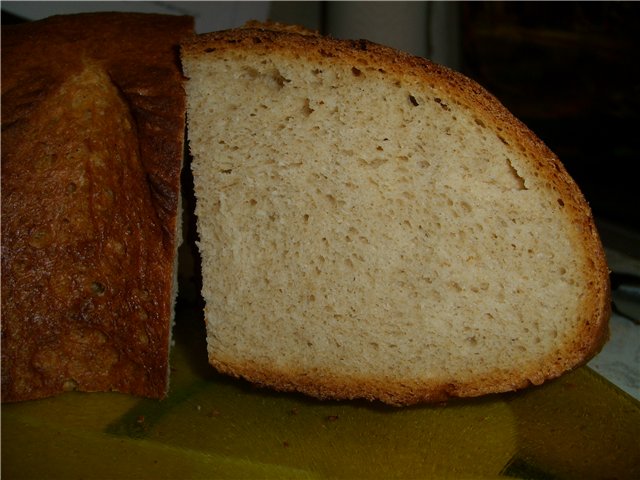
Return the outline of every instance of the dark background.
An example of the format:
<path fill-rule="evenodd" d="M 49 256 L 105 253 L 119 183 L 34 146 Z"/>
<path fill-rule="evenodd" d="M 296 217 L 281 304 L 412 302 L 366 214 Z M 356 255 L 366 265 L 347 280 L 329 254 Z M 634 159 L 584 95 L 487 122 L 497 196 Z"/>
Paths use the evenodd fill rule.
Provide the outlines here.
<path fill-rule="evenodd" d="M 624 224 L 637 230 L 640 225 L 639 176 L 637 172 L 640 162 L 640 47 L 638 31 L 640 24 L 640 7 L 634 2 L 474 2 L 461 4 L 462 57 L 463 72 L 476 80 L 497 96 L 513 113 L 527 124 L 558 155 L 581 188 L 597 217 Z"/>

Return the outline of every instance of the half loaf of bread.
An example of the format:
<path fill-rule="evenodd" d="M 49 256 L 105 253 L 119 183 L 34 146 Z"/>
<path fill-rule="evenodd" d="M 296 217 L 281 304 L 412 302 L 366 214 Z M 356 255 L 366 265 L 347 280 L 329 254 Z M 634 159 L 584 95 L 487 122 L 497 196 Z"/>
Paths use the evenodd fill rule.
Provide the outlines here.
<path fill-rule="evenodd" d="M 220 371 L 278 389 L 299 391 L 322 398 L 367 398 L 400 405 L 509 391 L 544 382 L 588 361 L 606 341 L 609 306 L 608 270 L 589 207 L 558 159 L 541 141 L 477 83 L 444 67 L 365 41 L 341 41 L 276 26 L 254 26 L 198 36 L 183 44 L 181 52 L 187 83 L 187 121 L 194 176 L 209 360 Z"/>
<path fill-rule="evenodd" d="M 2 27 L 2 401 L 17 401 L 51 396 L 66 390 L 99 391 L 113 390 L 151 397 L 164 397 L 168 384 L 168 360 L 175 286 L 176 250 L 180 240 L 180 175 L 183 158 L 185 102 L 177 46 L 187 35 L 193 34 L 193 18 L 137 14 L 85 14 L 53 17 L 40 22 Z"/>

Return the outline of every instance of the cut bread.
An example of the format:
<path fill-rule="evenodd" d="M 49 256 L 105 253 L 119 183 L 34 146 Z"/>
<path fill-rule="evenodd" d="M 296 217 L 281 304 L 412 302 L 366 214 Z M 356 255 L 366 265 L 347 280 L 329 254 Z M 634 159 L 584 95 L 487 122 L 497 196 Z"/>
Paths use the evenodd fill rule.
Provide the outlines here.
<path fill-rule="evenodd" d="M 125 392 L 155 398 L 164 397 L 168 384 L 171 325 L 176 288 L 176 253 L 180 240 L 180 179 L 184 142 L 185 100 L 177 49 L 180 40 L 193 33 L 193 18 L 136 14 L 87 14 L 54 17 L 41 21 L 2 28 L 2 402 L 48 397 L 68 390 Z"/>
<path fill-rule="evenodd" d="M 341 41 L 277 26 L 255 24 L 245 28 L 197 36 L 182 45 L 181 56 L 186 77 L 188 136 L 193 164 L 209 360 L 219 371 L 277 389 L 298 391 L 321 398 L 363 398 L 403 405 L 514 390 L 546 381 L 587 362 L 605 343 L 610 305 L 608 275 L 603 251 L 587 202 L 556 156 L 531 132 L 486 91 L 471 80 L 442 66 L 365 41 Z"/>

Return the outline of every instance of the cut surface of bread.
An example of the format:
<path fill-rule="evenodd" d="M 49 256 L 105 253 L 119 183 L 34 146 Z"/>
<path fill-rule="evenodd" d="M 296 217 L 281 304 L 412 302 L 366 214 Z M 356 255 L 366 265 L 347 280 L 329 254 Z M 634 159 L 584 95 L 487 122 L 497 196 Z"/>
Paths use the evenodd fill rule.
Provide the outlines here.
<path fill-rule="evenodd" d="M 197 36 L 182 45 L 181 54 L 186 77 L 188 137 L 192 157 L 210 363 L 220 371 L 281 390 L 294 390 L 322 398 L 363 398 L 401 405 L 509 391 L 544 382 L 588 361 L 606 341 L 609 310 L 608 270 L 589 206 L 555 155 L 492 96 L 468 78 L 433 63 L 364 41 L 345 41 L 257 25 L 245 28 Z"/>
<path fill-rule="evenodd" d="M 140 14 L 87 14 L 55 17 L 37 22 L 2 28 L 2 402 L 44 398 L 67 390 L 116 391 L 157 398 L 165 396 L 168 385 L 168 360 L 174 297 L 176 250 L 180 242 L 180 174 L 183 156 L 185 101 L 176 45 L 193 30 L 191 18 Z"/>

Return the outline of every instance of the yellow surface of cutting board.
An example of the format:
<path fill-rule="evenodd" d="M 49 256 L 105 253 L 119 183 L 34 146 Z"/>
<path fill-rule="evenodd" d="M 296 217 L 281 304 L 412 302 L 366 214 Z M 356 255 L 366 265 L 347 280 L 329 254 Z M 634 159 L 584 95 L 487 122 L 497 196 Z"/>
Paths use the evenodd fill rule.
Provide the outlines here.
<path fill-rule="evenodd" d="M 446 404 L 400 408 L 359 401 L 320 401 L 294 394 L 277 393 L 218 375 L 207 364 L 203 320 L 197 312 L 179 312 L 172 357 L 171 387 L 169 396 L 162 402 L 113 393 L 92 394 L 73 392 L 53 398 L 2 406 L 2 478 L 92 479 L 291 478 L 523 478 L 540 479 L 599 478 L 640 479 L 640 403 L 585 367 L 544 385 L 516 393 L 450 402 Z"/>

